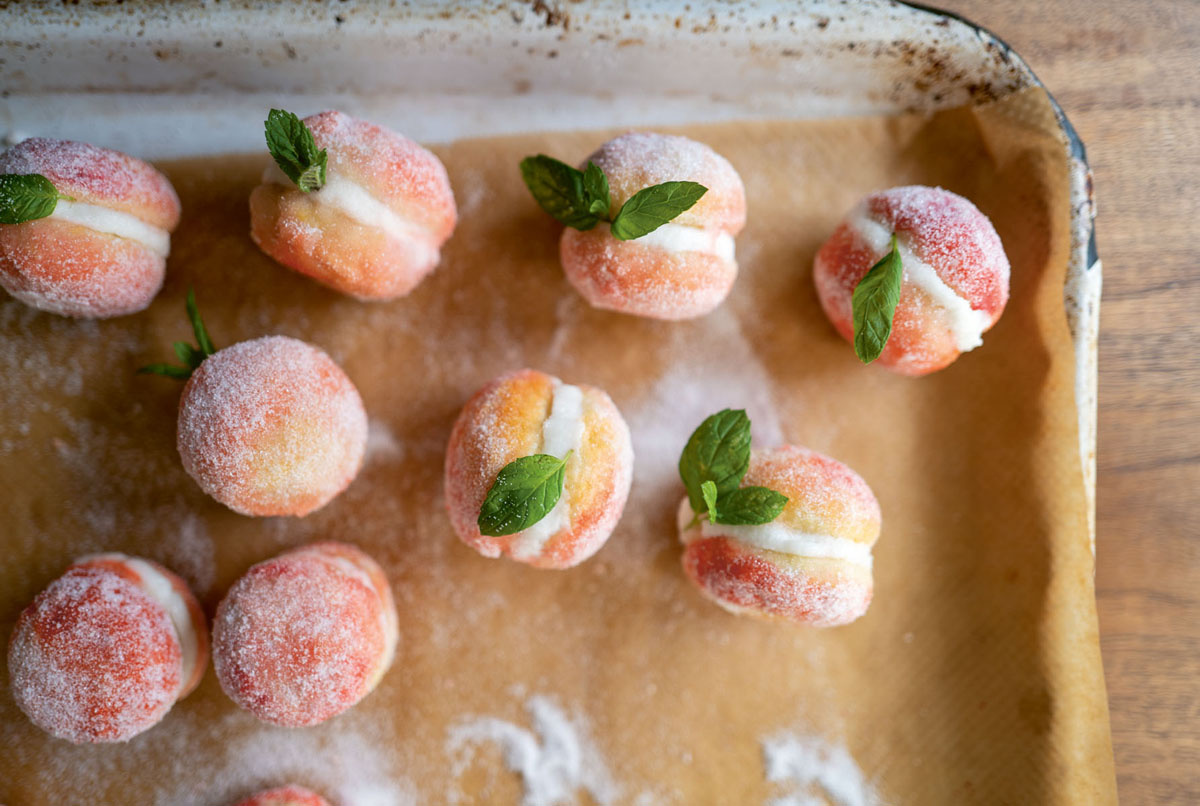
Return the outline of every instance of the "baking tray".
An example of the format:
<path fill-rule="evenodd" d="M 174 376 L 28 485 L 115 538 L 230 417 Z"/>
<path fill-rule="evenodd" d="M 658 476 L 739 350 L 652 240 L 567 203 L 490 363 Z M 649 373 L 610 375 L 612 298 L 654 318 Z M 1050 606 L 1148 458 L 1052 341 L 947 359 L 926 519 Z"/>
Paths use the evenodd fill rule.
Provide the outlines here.
<path fill-rule="evenodd" d="M 668 125 L 738 119 L 806 118 L 937 110 L 997 100 L 1040 83 L 1027 65 L 998 38 L 960 18 L 925 7 L 872 0 L 858 3 L 745 4 L 647 2 L 634 8 L 620 3 L 412 4 L 399 9 L 368 4 L 320 3 L 308 5 L 135 3 L 73 7 L 0 3 L 0 136 L 10 141 L 37 134 L 95 141 L 152 159 L 261 150 L 261 110 L 273 105 L 302 110 L 336 107 L 394 127 L 423 142 L 546 129 Z M 1062 146 L 1070 159 L 1072 250 L 1063 298 L 1076 349 L 1076 402 L 1090 526 L 1094 485 L 1096 346 L 1101 270 L 1095 251 L 1090 177 L 1082 144 L 1060 111 Z"/>
<path fill-rule="evenodd" d="M 340 108 L 429 142 L 536 130 L 663 125 L 736 119 L 805 118 L 936 110 L 995 100 L 1041 83 L 1025 61 L 996 35 L 956 15 L 918 4 L 870 0 L 858 2 L 620 2 L 504 2 L 448 3 L 432 1 L 406 4 L 327 2 L 299 4 L 242 3 L 0 4 L 0 139 L 11 143 L 31 134 L 96 141 L 150 159 L 258 150 L 262 136 L 254 122 L 273 104 L 298 109 Z M 1084 145 L 1055 103 L 1071 168 L 1073 245 L 1063 300 L 1077 348 L 1076 393 L 1090 532 L 1094 544 L 1097 345 L 1102 271 L 1095 244 L 1092 182 Z"/>

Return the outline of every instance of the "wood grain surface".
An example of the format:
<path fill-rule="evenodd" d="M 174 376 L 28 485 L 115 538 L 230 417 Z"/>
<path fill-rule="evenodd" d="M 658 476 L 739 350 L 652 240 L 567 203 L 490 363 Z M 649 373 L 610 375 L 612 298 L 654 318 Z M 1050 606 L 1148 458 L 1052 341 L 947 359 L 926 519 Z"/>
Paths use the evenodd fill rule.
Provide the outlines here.
<path fill-rule="evenodd" d="M 1098 246 L 1104 269 L 1099 375 L 1097 594 L 1120 798 L 1125 804 L 1200 803 L 1200 514 L 1195 507 L 1200 481 L 1200 261 L 1197 257 L 1200 205 L 1200 4 L 1193 0 L 1155 0 L 1133 4 L 1116 0 L 962 0 L 944 5 L 993 31 L 1020 52 L 1062 105 L 1086 145 L 1095 180 Z"/>

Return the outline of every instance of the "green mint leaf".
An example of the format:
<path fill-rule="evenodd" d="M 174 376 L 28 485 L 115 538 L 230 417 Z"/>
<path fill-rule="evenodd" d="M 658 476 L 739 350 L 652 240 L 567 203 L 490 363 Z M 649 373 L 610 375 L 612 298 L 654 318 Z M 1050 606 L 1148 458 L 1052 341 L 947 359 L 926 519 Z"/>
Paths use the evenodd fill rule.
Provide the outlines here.
<path fill-rule="evenodd" d="M 749 466 L 750 456 L 750 421 L 744 410 L 725 409 L 707 418 L 691 435 L 679 460 L 679 472 L 684 484 L 693 510 L 698 513 L 706 511 L 707 507 L 702 488 L 705 481 L 714 482 L 719 498 L 737 489 Z"/>
<path fill-rule="evenodd" d="M 611 231 L 613 236 L 621 240 L 631 240 L 648 234 L 690 208 L 707 192 L 707 188 L 697 183 L 688 181 L 672 181 L 642 189 L 626 201 L 612 222 Z"/>
<path fill-rule="evenodd" d="M 710 515 L 710 520 L 715 523 L 730 525 L 758 525 L 771 522 L 782 512 L 789 499 L 780 493 L 765 487 L 751 486 L 736 489 L 722 496 L 718 503 L 715 517 Z"/>
<path fill-rule="evenodd" d="M 137 370 L 137 374 L 155 374 L 182 380 L 187 380 L 206 358 L 216 352 L 198 310 L 193 289 L 189 288 L 186 300 L 186 310 L 199 346 L 193 346 L 183 342 L 173 342 L 173 349 L 182 366 L 163 363 L 157 363 L 141 367 Z"/>
<path fill-rule="evenodd" d="M 187 367 L 182 367 L 165 363 L 157 363 L 139 367 L 136 374 L 154 374 L 181 380 L 187 380 L 193 371 Z"/>
<path fill-rule="evenodd" d="M 518 459 L 503 467 L 485 498 L 477 521 L 481 534 L 489 536 L 501 536 L 517 533 L 540 521 L 554 508 L 562 493 L 568 455 L 562 459 L 542 453 Z"/>
<path fill-rule="evenodd" d="M 702 496 L 706 506 L 710 521 L 715 522 L 717 517 L 717 505 L 718 491 L 715 483 L 711 480 L 707 480 L 702 483 L 701 488 Z"/>
<path fill-rule="evenodd" d="M 203 360 L 203 354 L 185 342 L 174 342 L 173 347 L 176 355 L 184 365 L 193 368 L 198 365 L 199 361 Z"/>
<path fill-rule="evenodd" d="M 583 173 L 583 185 L 585 194 L 588 201 L 588 212 L 606 220 L 610 212 L 611 202 L 610 188 L 606 176 L 598 166 L 589 161 Z"/>
<path fill-rule="evenodd" d="M 326 181 L 327 152 L 323 149 L 318 150 L 312 133 L 299 117 L 285 110 L 271 109 L 264 124 L 267 146 L 278 167 L 304 192 L 319 190 Z"/>
<path fill-rule="evenodd" d="M 580 230 L 590 230 L 600 219 L 591 209 L 592 201 L 585 190 L 584 173 L 560 161 L 544 155 L 525 158 L 519 165 L 524 182 L 539 205 L 544 211 L 565 225 Z"/>
<path fill-rule="evenodd" d="M 202 355 L 202 359 L 215 353 L 216 349 L 211 340 L 199 313 L 193 289 L 189 288 L 186 300 L 186 311 Z"/>
<path fill-rule="evenodd" d="M 61 195 L 50 180 L 39 174 L 0 174 L 0 224 L 16 224 L 48 217 L 54 212 L 58 199 L 67 197 Z"/>
<path fill-rule="evenodd" d="M 893 233 L 890 251 L 872 267 L 854 289 L 852 299 L 854 338 L 854 348 L 857 355 L 864 364 L 869 364 L 878 358 L 883 351 L 890 336 L 895 312 L 900 297 L 903 275 L 901 260 L 897 246 L 897 238 Z"/>

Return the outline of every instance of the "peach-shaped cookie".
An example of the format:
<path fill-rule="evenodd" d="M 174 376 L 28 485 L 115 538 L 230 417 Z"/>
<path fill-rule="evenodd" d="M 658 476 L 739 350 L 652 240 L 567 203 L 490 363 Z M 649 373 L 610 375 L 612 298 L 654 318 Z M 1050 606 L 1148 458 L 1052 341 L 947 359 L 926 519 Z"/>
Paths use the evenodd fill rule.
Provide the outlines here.
<path fill-rule="evenodd" d="M 259 719 L 286 727 L 313 726 L 345 711 L 372 691 L 393 661 L 398 639 L 397 615 L 392 594 L 382 569 L 364 552 L 347 544 L 328 542 L 301 547 L 255 565 L 235 583 L 220 604 L 213 625 L 213 657 L 218 680 L 228 696 Z"/>
<path fill-rule="evenodd" d="M 679 136 L 635 131 L 610 140 L 589 157 L 607 176 L 614 215 L 629 198 L 646 187 L 672 181 L 694 181 L 708 190 L 692 207 L 648 234 L 631 240 L 617 240 L 604 221 L 589 230 L 564 229 L 560 243 L 560 258 L 567 279 L 592 306 L 651 318 L 677 320 L 699 317 L 713 311 L 729 294 L 738 273 L 733 239 L 744 228 L 746 217 L 745 191 L 741 178 L 729 162 L 704 144 Z"/>
<path fill-rule="evenodd" d="M 1010 268 L 1001 241 L 990 221 L 969 200 L 938 187 L 905 186 L 872 194 L 858 204 L 816 254 L 814 279 L 822 307 L 840 335 L 853 343 L 854 335 L 852 296 L 856 286 L 873 266 L 890 251 L 890 239 L 895 233 L 903 270 L 903 281 L 889 339 L 877 361 L 887 368 L 900 374 L 919 376 L 947 367 L 961 354 L 982 344 L 982 335 L 998 321 L 1008 299 Z"/>
<path fill-rule="evenodd" d="M 0 175 L 39 175 L 50 181 L 61 196 L 48 216 L 13 224 L 0 224 L 0 286 L 22 302 L 42 310 L 73 317 L 100 318 L 130 314 L 146 308 L 162 286 L 171 234 L 180 220 L 180 201 L 167 178 L 147 163 L 122 153 L 82 143 L 46 138 L 28 138 L 0 155 Z"/>
<path fill-rule="evenodd" d="M 606 392 L 588 385 L 573 386 L 543 372 L 527 369 L 499 377 L 482 388 L 468 401 L 452 429 L 445 461 L 445 493 L 447 510 L 456 533 L 468 545 L 488 558 L 504 555 L 539 568 L 563 569 L 584 561 L 600 549 L 612 533 L 626 503 L 632 479 L 633 450 L 628 427 Z M 484 501 L 502 469 L 516 460 L 537 454 L 566 458 L 565 475 L 558 501 L 545 517 L 520 532 L 496 536 L 482 534 L 478 521 Z"/>
<path fill-rule="evenodd" d="M 8 666 L 14 700 L 37 726 L 57 737 L 76 743 L 123 742 L 159 723 L 175 702 L 196 688 L 207 664 L 209 649 L 207 623 L 199 604 L 182 579 L 153 561 L 116 554 L 102 554 L 81 558 L 45 589 L 19 617 L 8 648 Z"/>
<path fill-rule="evenodd" d="M 687 575 L 706 597 L 733 613 L 744 613 L 825 627 L 850 623 L 865 613 L 873 595 L 872 548 L 880 533 L 881 517 L 878 503 L 864 479 L 842 463 L 801 447 L 787 446 L 754 451 L 742 486 L 764 486 L 789 497 L 781 515 L 762 525 L 724 525 L 696 519 L 686 496 L 679 509 L 680 540 L 684 544 L 683 565 Z"/>
<path fill-rule="evenodd" d="M 235 806 L 331 806 L 326 799 L 306 788 L 294 785 L 289 785 L 257 793 L 238 802 Z"/>
<path fill-rule="evenodd" d="M 337 364 L 322 350 L 299 340 L 281 336 L 270 336 L 239 343 L 218 351 L 203 360 L 186 384 L 180 402 L 177 444 L 184 467 L 206 493 L 237 512 L 253 516 L 286 515 L 304 516 L 327 503 L 350 484 L 361 466 L 367 435 L 367 419 L 358 390 Z"/>
<path fill-rule="evenodd" d="M 250 195 L 251 237 L 268 254 L 277 261 L 332 288 L 361 299 L 386 300 L 406 295 L 439 263 L 441 247 L 453 231 L 458 215 L 445 167 L 434 154 L 397 133 L 337 111 L 328 111 L 303 119 L 318 148 L 327 151 L 326 182 L 321 188 L 304 192 L 274 163 Z"/>

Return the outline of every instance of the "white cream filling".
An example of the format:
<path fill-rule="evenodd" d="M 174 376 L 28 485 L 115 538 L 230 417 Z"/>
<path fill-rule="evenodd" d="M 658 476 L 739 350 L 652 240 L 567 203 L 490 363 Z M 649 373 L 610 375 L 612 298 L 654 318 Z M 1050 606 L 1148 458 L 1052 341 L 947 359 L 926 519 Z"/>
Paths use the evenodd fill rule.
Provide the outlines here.
<path fill-rule="evenodd" d="M 673 223 L 667 223 L 647 234 L 633 240 L 639 243 L 660 248 L 672 253 L 697 252 L 715 255 L 723 260 L 732 262 L 735 258 L 735 240 L 729 233 L 723 230 L 714 230 Z"/>
<path fill-rule="evenodd" d="M 989 317 L 985 312 L 973 309 L 968 301 L 961 297 L 941 279 L 933 267 L 917 258 L 908 246 L 906 236 L 901 233 L 896 241 L 903 268 L 905 279 L 924 291 L 934 303 L 946 311 L 949 317 L 951 333 L 960 352 L 966 352 L 982 345 L 982 335 L 989 323 Z M 883 254 L 889 251 L 892 233 L 887 227 L 871 218 L 861 206 L 851 221 L 851 226 L 875 253 Z"/>
<path fill-rule="evenodd" d="M 552 395 L 551 412 L 543 424 L 540 453 L 562 458 L 570 451 L 578 451 L 582 443 L 584 429 L 583 412 L 583 392 L 579 387 L 556 382 Z M 536 523 L 515 535 L 510 547 L 511 554 L 515 559 L 526 560 L 538 556 L 550 538 L 559 531 L 570 526 L 569 493 L 565 479 L 563 489 L 558 501 L 546 516 Z"/>
<path fill-rule="evenodd" d="M 323 187 L 306 195 L 319 203 L 333 206 L 362 225 L 381 229 L 393 237 L 404 242 L 417 253 L 415 257 L 420 263 L 432 263 L 438 260 L 438 249 L 431 244 L 427 231 L 407 218 L 397 213 L 370 193 L 364 186 L 335 173 L 327 172 L 327 180 Z M 263 182 L 291 188 L 296 186 L 276 164 L 271 163 L 263 173 Z"/>
<path fill-rule="evenodd" d="M 80 225 L 97 232 L 113 235 L 138 242 L 157 255 L 165 258 L 170 251 L 170 235 L 167 231 L 151 225 L 131 214 L 88 203 L 63 200 L 59 199 L 50 217 Z"/>
<path fill-rule="evenodd" d="M 699 538 L 725 537 L 762 549 L 808 558 L 841 560 L 870 570 L 874 564 L 870 546 L 844 538 L 821 534 L 807 533 L 776 521 L 759 525 L 736 525 L 714 524 L 702 517 L 698 528 L 687 529 L 688 524 L 693 520 L 694 514 L 686 497 L 682 502 L 678 515 L 678 522 L 682 540 L 686 543 Z"/>
<path fill-rule="evenodd" d="M 186 601 L 168 578 L 149 563 L 140 559 L 119 554 L 98 555 L 98 558 L 112 559 L 123 563 L 139 576 L 141 589 L 165 609 L 174 628 L 181 647 L 182 659 L 181 687 L 186 685 L 191 681 L 196 668 L 198 652 L 198 642 L 191 615 Z"/>

